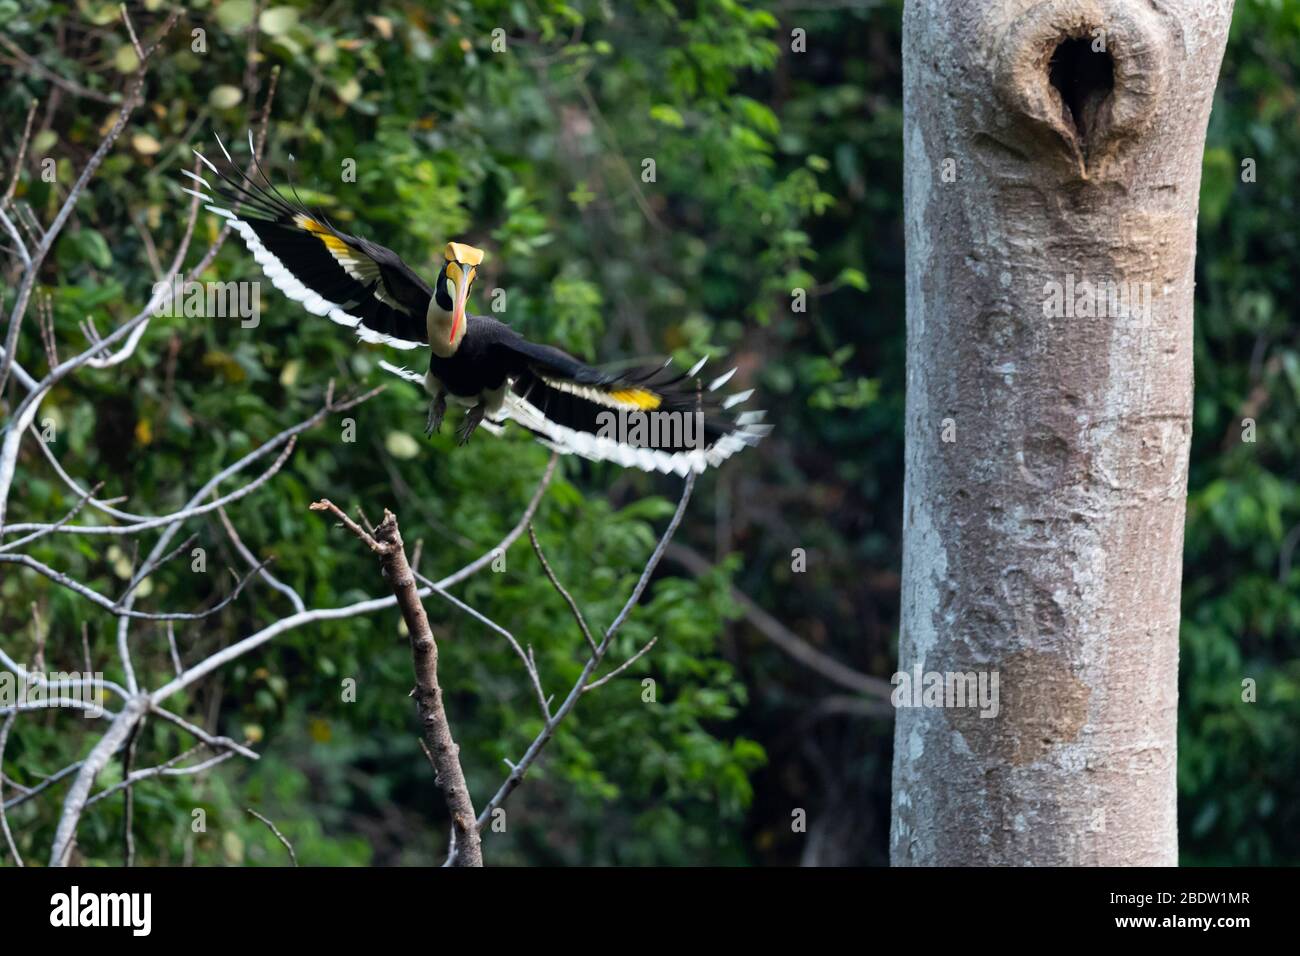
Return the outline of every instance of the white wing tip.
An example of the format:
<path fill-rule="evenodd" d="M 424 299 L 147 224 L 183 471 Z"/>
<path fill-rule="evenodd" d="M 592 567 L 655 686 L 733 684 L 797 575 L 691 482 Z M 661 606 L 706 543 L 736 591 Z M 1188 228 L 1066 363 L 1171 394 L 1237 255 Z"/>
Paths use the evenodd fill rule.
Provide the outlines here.
<path fill-rule="evenodd" d="M 218 133 L 214 129 L 213 133 L 216 141 L 227 161 L 233 165 L 233 160 L 221 139 Z"/>
<path fill-rule="evenodd" d="M 205 165 L 215 173 L 219 174 L 219 172 L 213 163 L 201 152 L 196 148 L 192 148 L 192 151 L 197 158 Z"/>
<path fill-rule="evenodd" d="M 379 367 L 392 374 L 407 381 L 418 384 L 423 385 L 424 377 L 419 372 L 400 366 L 395 365 L 385 360 L 379 360 Z"/>
<path fill-rule="evenodd" d="M 745 402 L 756 392 L 753 388 L 740 392 L 730 396 L 722 402 L 723 409 L 730 409 Z"/>
<path fill-rule="evenodd" d="M 708 391 L 716 391 L 727 383 L 738 371 L 738 367 L 733 367 L 731 370 L 713 380 L 708 386 Z"/>

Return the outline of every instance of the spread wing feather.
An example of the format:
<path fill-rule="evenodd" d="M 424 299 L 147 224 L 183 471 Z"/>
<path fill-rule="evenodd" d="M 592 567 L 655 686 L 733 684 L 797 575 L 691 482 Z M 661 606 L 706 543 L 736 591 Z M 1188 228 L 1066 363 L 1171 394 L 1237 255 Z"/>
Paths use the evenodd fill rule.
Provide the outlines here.
<path fill-rule="evenodd" d="M 763 423 L 764 412 L 734 413 L 730 412 L 753 393 L 728 396 L 719 391 L 735 370 L 704 385 L 696 376 L 703 362 L 686 373 L 666 364 L 619 371 L 587 365 L 560 350 L 519 339 L 506 346 L 516 350 L 519 366 L 505 404 L 509 417 L 536 435 L 543 443 L 562 452 L 650 471 L 685 473 L 715 467 L 744 447 L 756 444 L 772 427 Z"/>
<path fill-rule="evenodd" d="M 262 183 L 238 168 L 218 139 L 225 160 L 219 165 L 195 150 L 214 180 L 185 172 L 203 191 L 188 188 L 184 191 L 200 197 L 211 212 L 228 219 L 272 284 L 308 311 L 354 329 L 361 339 L 408 350 L 427 345 L 426 314 L 433 290 L 391 250 L 379 244 L 337 230 L 321 212 L 307 208 L 296 196 L 290 201 L 272 185 L 255 160 L 255 169 Z"/>

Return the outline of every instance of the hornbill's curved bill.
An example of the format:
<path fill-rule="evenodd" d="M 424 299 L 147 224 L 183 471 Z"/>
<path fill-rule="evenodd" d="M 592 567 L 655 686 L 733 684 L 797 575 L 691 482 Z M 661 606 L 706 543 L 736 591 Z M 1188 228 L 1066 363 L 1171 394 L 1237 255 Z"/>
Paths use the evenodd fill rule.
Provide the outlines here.
<path fill-rule="evenodd" d="M 225 161 L 224 170 L 195 150 L 217 182 L 186 172 L 204 190 L 184 189 L 204 201 L 208 210 L 229 220 L 273 285 L 308 311 L 354 329 L 360 339 L 406 349 L 429 347 L 432 354 L 426 376 L 382 363 L 388 371 L 422 383 L 432 396 L 427 430 L 439 429 L 448 399 L 469 409 L 459 433 L 462 444 L 485 418 L 496 424 L 510 418 L 558 451 L 652 471 L 687 473 L 715 466 L 770 431 L 761 412 L 731 413 L 753 390 L 725 397 L 719 391 L 735 369 L 703 387 L 696 378 L 704 361 L 684 373 L 663 366 L 619 371 L 592 367 L 551 346 L 535 344 L 494 318 L 466 313 L 468 296 L 484 253 L 464 243 L 448 242 L 441 271 L 432 288 L 389 248 L 334 228 L 321 213 L 284 197 L 257 167 L 262 184 L 238 169 L 218 138 Z"/>

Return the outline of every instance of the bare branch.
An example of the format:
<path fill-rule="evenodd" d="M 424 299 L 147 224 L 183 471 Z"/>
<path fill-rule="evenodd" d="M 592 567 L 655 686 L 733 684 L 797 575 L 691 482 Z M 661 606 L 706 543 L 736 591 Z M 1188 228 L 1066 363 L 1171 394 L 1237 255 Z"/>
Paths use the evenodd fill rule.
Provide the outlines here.
<path fill-rule="evenodd" d="M 145 75 L 151 55 L 174 24 L 180 13 L 174 9 L 165 21 L 159 39 L 142 55 L 128 93 L 113 124 L 71 188 L 61 207 L 44 236 L 24 274 L 10 318 L 4 345 L 4 355 L 0 359 L 0 393 L 3 391 L 15 353 L 16 344 L 23 316 L 41 266 L 82 193 L 115 143 L 141 99 Z M 7 38 L 0 37 L 9 46 Z"/>
<path fill-rule="evenodd" d="M 531 522 L 528 527 L 529 536 L 534 551 L 548 579 L 569 606 L 592 653 L 597 653 L 597 646 L 584 617 L 576 602 L 559 581 L 546 558 Z"/>
<path fill-rule="evenodd" d="M 133 772 L 129 777 L 99 792 L 86 801 L 85 809 L 125 789 L 128 790 L 138 782 L 160 776 L 188 776 L 203 772 L 233 757 L 234 753 L 229 751 L 221 753 L 195 765 L 177 768 L 176 764 L 201 750 L 202 746 L 198 745 L 158 765 Z"/>
<path fill-rule="evenodd" d="M 25 269 L 30 269 L 32 264 L 30 253 L 21 235 L 5 212 L 2 205 L 0 205 L 0 224 L 3 224 L 6 230 L 14 241 L 15 245 L 15 250 L 23 264 Z"/>
<path fill-rule="evenodd" d="M 259 567 L 259 562 L 241 539 L 223 507 L 219 508 L 218 515 L 227 534 L 240 556 L 252 567 Z M 297 612 L 305 611 L 305 604 L 297 591 L 274 576 L 263 565 L 257 575 L 272 588 L 286 595 Z M 178 657 L 175 652 L 174 635 L 172 639 L 173 653 L 177 676 L 182 670 Z"/>
<path fill-rule="evenodd" d="M 166 631 L 168 639 L 169 651 L 173 664 L 175 675 L 179 676 L 183 671 L 183 666 L 181 661 L 175 636 L 174 623 L 169 620 L 166 624 Z"/>
<path fill-rule="evenodd" d="M 3 833 L 6 843 L 17 867 L 22 868 L 25 864 L 17 848 L 11 832 L 6 813 L 3 795 L 4 775 L 0 771 L 0 829 Z M 10 730 L 17 718 L 17 712 L 9 713 L 0 729 L 0 770 L 2 771 L 5 751 Z"/>
<path fill-rule="evenodd" d="M 0 42 L 19 64 L 25 67 L 31 72 L 45 79 L 75 96 L 111 105 L 118 102 L 117 97 L 92 90 L 49 69 L 25 52 L 4 34 L 0 34 Z"/>
<path fill-rule="evenodd" d="M 149 695 L 156 704 L 190 686 L 226 664 L 243 656 L 285 632 L 309 623 L 328 620 L 339 620 L 396 606 L 396 596 L 390 596 L 368 599 L 341 607 L 306 610 L 276 621 L 190 667 L 183 674 Z M 498 551 L 506 548 L 523 533 L 552 477 L 558 456 L 553 454 L 533 496 L 519 522 L 498 544 L 470 563 L 435 583 L 443 590 L 467 578 L 480 569 L 489 565 Z M 432 591 L 420 591 L 422 597 Z"/>
<path fill-rule="evenodd" d="M 57 531 L 69 523 L 85 506 L 92 499 L 95 492 L 102 488 L 104 482 L 98 482 L 93 488 L 81 495 L 80 499 L 64 517 L 55 523 L 32 532 L 24 537 L 0 546 L 0 552 L 16 549 L 21 546 Z"/>
<path fill-rule="evenodd" d="M 82 763 L 64 801 L 50 857 L 49 866 L 64 866 L 75 839 L 77 826 L 95 778 L 115 752 L 124 745 L 133 727 L 148 707 L 149 699 L 143 696 L 130 699 Z"/>
<path fill-rule="evenodd" d="M 30 104 L 9 184 L 3 196 L 0 200 L 0 210 L 11 201 L 16 191 L 25 160 L 35 113 L 39 104 L 37 99 L 33 99 Z"/>
<path fill-rule="evenodd" d="M 156 288 L 143 309 L 104 338 L 95 340 L 87 349 L 50 370 L 44 378 L 28 386 L 30 391 L 13 412 L 10 425 L 0 446 L 0 528 L 2 530 L 21 436 L 34 419 L 37 408 L 55 384 L 120 340 L 134 334 L 141 325 L 148 322 L 155 308 L 170 299 L 173 291 L 169 282 Z M 49 229 L 45 232 L 32 265 L 26 270 L 15 311 L 11 316 L 5 346 L 0 351 L 0 391 L 3 387 L 5 374 L 14 359 L 14 342 L 35 274 L 71 210 L 70 203 L 76 195 L 70 195 Z M 194 268 L 196 274 L 202 273 L 215 258 L 230 231 L 227 223 Z M 278 70 L 274 72 L 263 110 L 258 149 L 265 140 L 270 107 L 276 86 Z M 106 140 L 72 189 L 78 193 L 112 144 Z M 119 134 L 130 111 L 124 112 L 108 135 L 114 138 Z M 178 13 L 173 11 L 161 31 L 164 35 L 174 22 Z M 152 54 L 157 42 L 145 52 Z M 142 78 L 144 66 L 143 62 L 139 71 Z"/>
<path fill-rule="evenodd" d="M 344 512 L 327 499 L 322 499 L 310 504 L 309 509 L 313 511 L 328 511 L 338 519 L 340 523 L 366 544 L 371 551 L 381 556 L 388 556 L 389 548 L 381 543 L 368 531 L 360 526 Z"/>
<path fill-rule="evenodd" d="M 553 451 L 541 480 L 533 496 L 516 526 L 491 550 L 453 574 L 437 582 L 440 587 L 447 588 L 471 576 L 490 564 L 498 553 L 503 553 L 522 535 L 531 521 L 553 476 L 559 455 Z"/>
<path fill-rule="evenodd" d="M 216 614 L 238 598 L 244 587 L 255 572 L 251 572 L 238 580 L 235 589 L 220 602 L 207 610 L 196 612 L 163 612 L 155 613 L 134 611 L 125 602 L 115 602 L 72 578 L 25 554 L 0 554 L 0 563 L 16 563 L 36 571 L 53 581 L 83 597 L 112 614 L 120 618 L 160 621 L 199 620 Z"/>
<path fill-rule="evenodd" d="M 80 769 L 84 761 L 78 761 L 49 776 L 39 784 L 26 790 L 23 794 L 4 803 L 4 809 L 11 809 L 36 797 L 46 790 Z"/>
<path fill-rule="evenodd" d="M 334 385 L 332 380 L 327 387 L 324 405 L 315 414 L 297 425 L 283 431 L 210 479 L 190 499 L 185 508 L 194 510 L 204 498 L 212 494 L 222 481 L 241 470 L 253 461 L 270 452 L 281 442 L 291 441 L 296 435 L 322 420 L 327 414 L 347 409 L 367 400 L 380 391 L 382 387 L 338 402 L 334 401 Z M 117 647 L 119 659 L 124 671 L 128 689 L 135 693 L 138 689 L 128 643 L 129 617 L 121 616 L 118 622 Z M 179 521 L 169 525 L 159 538 L 148 560 L 153 561 L 167 546 L 180 527 Z M 128 608 L 132 607 L 135 599 L 132 593 L 122 603 Z"/>
<path fill-rule="evenodd" d="M 228 737 L 210 734 L 202 728 L 186 720 L 178 715 L 151 702 L 150 712 L 177 726 L 213 749 L 232 751 L 254 761 L 259 760 L 261 755 Z"/>
<path fill-rule="evenodd" d="M 457 598 L 435 582 L 416 571 L 414 576 L 427 590 L 431 591 L 496 632 L 505 637 L 516 654 L 523 662 L 536 696 L 544 720 L 549 720 L 551 715 L 546 695 L 540 681 L 540 676 L 532 655 L 525 652 L 514 636 L 508 631 L 477 610 Z"/>
<path fill-rule="evenodd" d="M 579 700 L 617 633 L 638 601 L 663 556 L 664 552 L 680 524 L 691 496 L 696 476 L 690 471 L 685 480 L 682 495 L 672 518 L 646 564 L 630 597 L 605 633 L 595 652 L 591 655 L 578 678 L 555 714 L 539 732 L 518 762 L 511 767 L 510 773 L 479 815 L 477 825 L 480 830 L 488 823 L 494 810 L 501 805 L 518 786 L 529 769 L 551 738 L 555 731 Z"/>
<path fill-rule="evenodd" d="M 387 509 L 373 537 L 329 502 L 323 501 L 311 505 L 313 510 L 328 510 L 337 517 L 379 557 L 384 577 L 392 588 L 410 636 L 416 683 L 414 695 L 424 738 L 435 770 L 435 783 L 441 789 L 456 832 L 456 856 L 454 866 L 482 866 L 480 839 L 472 802 L 459 759 L 459 748 L 454 740 L 446 714 L 437 672 L 438 652 L 415 578 L 407 559 L 396 517 Z"/>
<path fill-rule="evenodd" d="M 247 812 L 267 826 L 273 834 L 286 849 L 294 867 L 299 866 L 295 851 L 290 843 L 271 820 L 250 808 L 245 808 Z"/>
<path fill-rule="evenodd" d="M 75 678 L 54 682 L 35 670 L 31 671 L 18 664 L 0 647 L 0 664 L 13 673 L 21 680 L 29 684 L 35 684 L 43 689 L 52 687 L 61 688 L 75 688 L 90 687 L 108 689 L 124 700 L 130 696 L 124 688 L 114 682 L 100 678 Z"/>
<path fill-rule="evenodd" d="M 296 442 L 296 433 L 289 437 L 282 452 L 265 472 L 235 491 L 203 504 L 194 504 L 171 514 L 154 517 L 124 525 L 67 525 L 67 518 L 55 524 L 37 523 L 14 523 L 2 529 L 5 534 L 33 530 L 43 535 L 54 532 L 104 536 L 127 536 L 188 520 L 211 512 L 251 494 L 277 474 L 293 452 Z M 0 552 L 12 550 L 20 542 L 11 542 L 0 547 Z M 256 451 L 262 451 L 268 444 L 278 444 L 279 435 Z M 246 455 L 239 464 L 242 468 L 251 462 Z"/>
<path fill-rule="evenodd" d="M 128 32 L 131 42 L 138 57 L 142 62 L 145 58 L 145 53 L 140 44 L 129 16 L 125 3 L 119 3 L 120 14 Z"/>
<path fill-rule="evenodd" d="M 10 705 L 0 706 L 0 715 L 47 710 L 64 709 L 83 711 L 92 716 L 115 718 L 117 713 L 86 702 L 77 698 L 59 697 L 49 697 L 38 700 Z"/>
<path fill-rule="evenodd" d="M 655 646 L 659 637 L 655 636 L 622 664 L 605 676 L 586 685 L 583 689 L 583 693 L 591 691 L 605 684 L 626 670 Z"/>
<path fill-rule="evenodd" d="M 134 792 L 132 788 L 132 771 L 139 734 L 145 723 L 146 717 L 142 716 L 140 720 L 132 727 L 127 740 L 123 761 L 124 791 L 124 866 L 129 868 L 134 866 L 135 850 L 133 831 L 134 803 Z M 125 17 L 125 7 L 122 13 Z"/>

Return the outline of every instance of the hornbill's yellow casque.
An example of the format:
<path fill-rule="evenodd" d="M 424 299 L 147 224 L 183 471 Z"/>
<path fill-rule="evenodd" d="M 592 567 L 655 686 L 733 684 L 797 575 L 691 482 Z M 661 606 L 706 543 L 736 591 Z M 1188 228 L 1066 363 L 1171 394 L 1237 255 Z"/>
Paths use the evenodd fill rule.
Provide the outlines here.
<path fill-rule="evenodd" d="M 684 474 L 717 465 L 770 430 L 761 412 L 729 413 L 753 391 L 723 397 L 718 391 L 735 369 L 701 388 L 696 376 L 704 362 L 681 374 L 667 365 L 628 371 L 594 368 L 553 347 L 533 343 L 494 318 L 466 314 L 466 303 L 484 252 L 461 242 L 448 242 L 437 282 L 431 287 L 389 248 L 334 228 L 322 214 L 283 196 L 254 162 L 261 183 L 242 173 L 218 139 L 225 161 L 224 170 L 195 150 L 217 182 L 186 172 L 204 191 L 184 190 L 204 200 L 207 209 L 228 219 L 274 286 L 311 312 L 352 328 L 362 340 L 407 349 L 429 346 L 432 354 L 423 384 L 432 396 L 427 431 L 440 428 L 448 399 L 469 409 L 458 435 L 463 444 L 485 418 L 494 424 L 510 418 L 559 451 L 647 470 Z M 382 363 L 390 371 L 419 382 L 420 375 Z M 218 204 L 219 199 L 240 208 L 239 212 Z"/>

